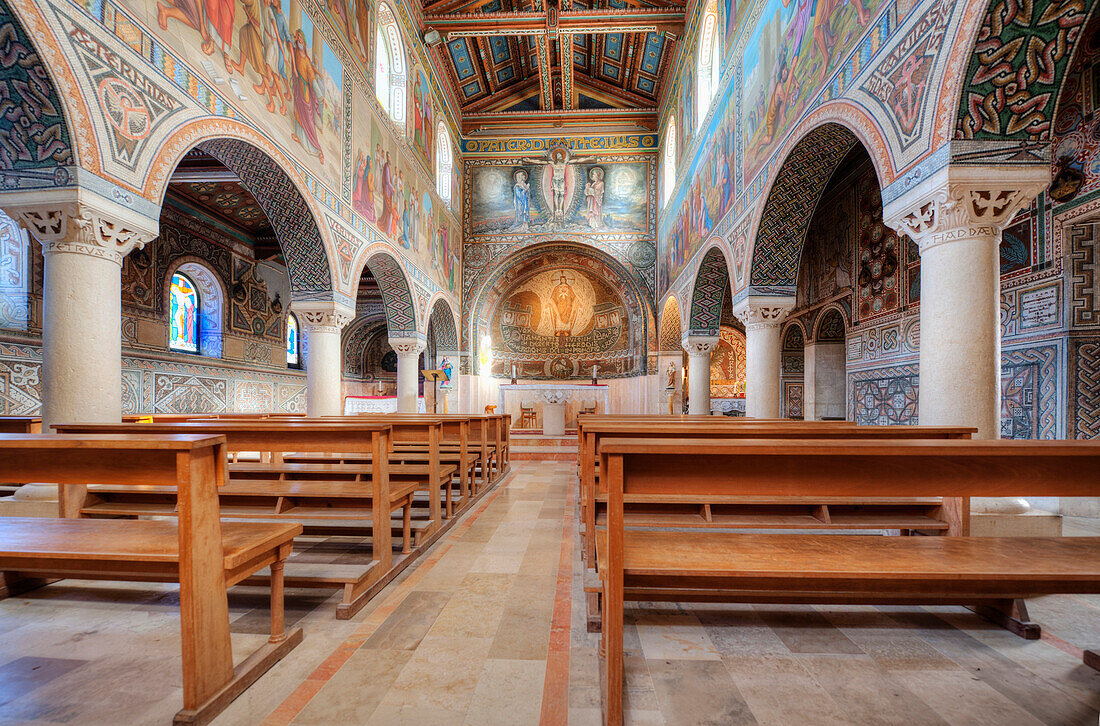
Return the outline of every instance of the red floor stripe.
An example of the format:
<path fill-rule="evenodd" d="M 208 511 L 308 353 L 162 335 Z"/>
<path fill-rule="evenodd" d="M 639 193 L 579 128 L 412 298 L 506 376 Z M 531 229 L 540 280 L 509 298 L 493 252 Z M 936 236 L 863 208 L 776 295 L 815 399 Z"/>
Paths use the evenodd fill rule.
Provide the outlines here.
<path fill-rule="evenodd" d="M 565 509 L 561 550 L 556 586 L 554 611 L 551 626 L 540 722 L 540 726 L 566 726 L 568 720 L 569 662 L 571 639 L 571 613 L 573 578 L 573 558 L 574 544 L 573 540 L 575 487 L 570 486 Z"/>
<path fill-rule="evenodd" d="M 1051 633 L 1044 627 L 1041 634 L 1041 640 L 1047 642 L 1079 660 L 1083 658 L 1083 649 L 1061 639 Z"/>
<path fill-rule="evenodd" d="M 494 491 L 489 494 L 481 505 L 451 531 L 432 553 L 413 565 L 411 574 L 398 584 L 386 598 L 348 638 L 344 641 L 277 707 L 262 721 L 262 726 L 287 726 L 300 714 L 325 685 L 402 602 L 414 588 L 450 549 L 454 542 L 464 534 L 504 489 L 503 484 L 498 484 Z"/>

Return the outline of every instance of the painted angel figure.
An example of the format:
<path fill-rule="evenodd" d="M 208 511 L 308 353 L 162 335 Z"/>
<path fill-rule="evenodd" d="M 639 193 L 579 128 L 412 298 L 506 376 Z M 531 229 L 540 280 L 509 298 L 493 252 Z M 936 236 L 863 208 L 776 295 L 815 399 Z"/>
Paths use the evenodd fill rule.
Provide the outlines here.
<path fill-rule="evenodd" d="M 556 224 L 565 224 L 567 174 L 570 164 L 592 158 L 592 155 L 574 155 L 565 147 L 559 146 L 552 149 L 546 157 L 540 158 L 522 158 L 524 163 L 550 167 L 551 173 L 551 181 L 550 214 L 552 222 Z"/>

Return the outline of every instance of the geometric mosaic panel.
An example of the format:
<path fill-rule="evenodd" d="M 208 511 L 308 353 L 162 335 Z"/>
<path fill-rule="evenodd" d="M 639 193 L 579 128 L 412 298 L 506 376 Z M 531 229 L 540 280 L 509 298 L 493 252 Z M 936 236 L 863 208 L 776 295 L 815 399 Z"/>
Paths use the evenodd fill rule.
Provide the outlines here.
<path fill-rule="evenodd" d="M 400 266 L 394 258 L 384 253 L 378 253 L 366 260 L 366 265 L 378 283 L 384 301 L 389 335 L 395 337 L 416 332 L 416 316 L 414 303 L 409 284 Z"/>
<path fill-rule="evenodd" d="M 1069 379 L 1072 383 L 1070 394 L 1070 438 L 1083 439 L 1100 439 L 1100 339 L 1072 341 L 1073 350 L 1070 356 L 1070 374 Z"/>
<path fill-rule="evenodd" d="M 1018 350 L 1002 351 L 1001 380 L 1001 437 L 1020 439 L 1054 439 L 1057 434 L 1057 417 L 1058 411 L 1057 386 L 1059 350 L 1057 346 L 1050 345 Z"/>
<path fill-rule="evenodd" d="M 851 389 L 850 413 L 857 424 L 866 425 L 912 425 L 917 424 L 919 379 L 916 365 L 893 368 L 869 370 L 850 375 Z"/>

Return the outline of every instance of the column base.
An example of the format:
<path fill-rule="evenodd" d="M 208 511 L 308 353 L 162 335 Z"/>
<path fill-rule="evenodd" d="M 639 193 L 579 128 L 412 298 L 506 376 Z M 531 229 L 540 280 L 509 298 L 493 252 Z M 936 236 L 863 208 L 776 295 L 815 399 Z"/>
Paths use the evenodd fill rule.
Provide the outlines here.
<path fill-rule="evenodd" d="M 1022 514 L 990 513 L 971 513 L 970 536 L 1021 537 L 1062 537 L 1062 515 L 1035 510 Z"/>
<path fill-rule="evenodd" d="M 59 516 L 59 504 L 57 486 L 48 484 L 25 484 L 13 496 L 0 498 L 0 517 L 50 517 L 55 518 Z"/>

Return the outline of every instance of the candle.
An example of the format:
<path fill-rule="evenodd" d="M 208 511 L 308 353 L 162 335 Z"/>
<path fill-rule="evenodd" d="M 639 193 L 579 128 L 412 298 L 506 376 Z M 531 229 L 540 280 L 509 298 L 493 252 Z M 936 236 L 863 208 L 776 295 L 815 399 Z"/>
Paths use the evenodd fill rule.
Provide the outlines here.
<path fill-rule="evenodd" d="M 596 380 L 597 374 L 597 366 L 595 363 L 592 368 L 592 376 L 593 380 Z"/>
<path fill-rule="evenodd" d="M 514 363 L 513 363 L 511 367 L 511 376 L 514 380 L 516 377 L 516 367 Z"/>

